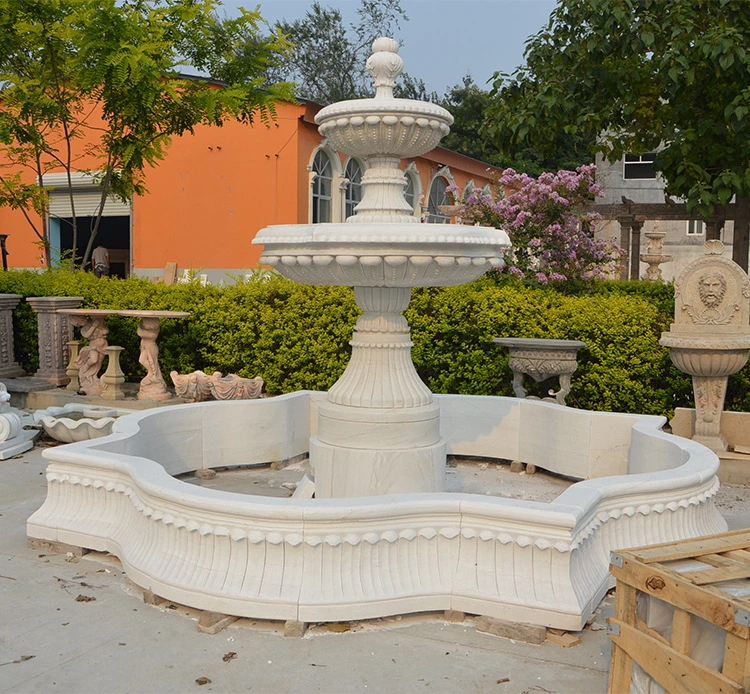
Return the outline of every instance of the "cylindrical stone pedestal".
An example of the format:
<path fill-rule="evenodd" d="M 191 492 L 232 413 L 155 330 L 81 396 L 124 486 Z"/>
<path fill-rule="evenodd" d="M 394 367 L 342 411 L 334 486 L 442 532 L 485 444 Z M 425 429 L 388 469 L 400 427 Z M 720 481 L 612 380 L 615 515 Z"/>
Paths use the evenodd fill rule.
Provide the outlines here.
<path fill-rule="evenodd" d="M 23 297 L 22 295 L 14 294 L 0 294 L 0 378 L 11 378 L 21 376 L 25 373 L 22 367 L 15 361 L 14 350 L 13 310 L 17 307 Z"/>
<path fill-rule="evenodd" d="M 27 301 L 38 315 L 39 357 L 39 368 L 34 375 L 36 379 L 59 386 L 68 384 L 69 378 L 66 373 L 69 361 L 69 356 L 67 343 L 74 338 L 68 315 L 57 313 L 58 309 L 66 309 L 79 307 L 84 297 L 27 297 Z"/>
<path fill-rule="evenodd" d="M 316 498 L 348 497 L 403 493 L 444 492 L 446 445 L 439 432 L 439 408 L 428 389 L 418 376 L 411 360 L 411 342 L 408 325 L 401 313 L 409 303 L 411 290 L 407 288 L 355 287 L 355 299 L 363 312 L 357 322 L 352 342 L 352 357 L 343 375 L 329 391 L 328 401 L 319 404 L 318 433 L 310 440 L 310 461 L 315 472 Z"/>

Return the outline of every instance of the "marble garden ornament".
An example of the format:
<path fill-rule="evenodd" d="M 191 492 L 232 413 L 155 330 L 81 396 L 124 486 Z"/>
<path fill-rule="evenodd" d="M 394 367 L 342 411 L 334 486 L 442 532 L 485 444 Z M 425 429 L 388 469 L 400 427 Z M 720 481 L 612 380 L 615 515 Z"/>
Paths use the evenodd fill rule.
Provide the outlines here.
<path fill-rule="evenodd" d="M 5 460 L 31 449 L 36 432 L 30 432 L 23 429 L 21 415 L 10 407 L 10 396 L 5 385 L 0 382 L 0 460 Z"/>
<path fill-rule="evenodd" d="M 47 501 L 27 522 L 28 536 L 118 554 L 130 579 L 158 595 L 196 608 L 240 616 L 301 622 L 363 619 L 408 612 L 452 610 L 568 629 L 581 629 L 608 588 L 609 550 L 723 531 L 727 527 L 714 505 L 719 459 L 703 446 L 662 432 L 664 418 L 578 410 L 547 402 L 516 398 L 433 395 L 420 379 L 412 363 L 410 329 L 403 315 L 413 287 L 456 285 L 473 280 L 498 263 L 510 240 L 503 230 L 448 224 L 420 224 L 403 197 L 406 182 L 398 161 L 431 151 L 448 131 L 452 116 L 438 105 L 392 98 L 393 83 L 402 66 L 395 40 L 380 37 L 368 62 L 375 78 L 376 97 L 328 105 L 315 116 L 321 132 L 335 150 L 367 159 L 362 200 L 345 223 L 272 226 L 260 231 L 254 241 L 265 246 L 261 259 L 285 276 L 310 285 L 351 285 L 361 311 L 352 340 L 352 357 L 342 377 L 327 393 L 303 391 L 273 398 L 188 404 L 136 413 L 116 421 L 111 436 L 47 450 Z M 478 494 L 444 492 L 445 453 L 519 460 L 581 480 L 550 504 Z M 275 498 L 200 488 L 175 478 L 183 472 L 288 460 L 309 452 L 316 498 Z M 733 291 L 728 279 L 725 303 Z"/>
<path fill-rule="evenodd" d="M 750 280 L 745 272 L 734 262 L 722 256 L 725 246 L 719 241 L 713 240 L 706 243 L 703 257 L 688 265 L 675 283 L 675 321 L 668 332 L 663 333 L 660 344 L 669 348 L 671 358 L 676 367 L 692 376 L 696 408 L 695 432 L 693 439 L 717 451 L 727 450 L 727 443 L 720 431 L 720 423 L 725 397 L 728 376 L 740 370 L 746 363 L 750 354 Z"/>
<path fill-rule="evenodd" d="M 261 396 L 264 383 L 263 379 L 259 377 L 248 379 L 231 373 L 224 378 L 218 370 L 209 376 L 199 369 L 189 374 L 180 374 L 173 370 L 170 375 L 175 387 L 176 396 L 194 402 L 206 401 L 211 399 L 220 400 L 256 399 Z"/>

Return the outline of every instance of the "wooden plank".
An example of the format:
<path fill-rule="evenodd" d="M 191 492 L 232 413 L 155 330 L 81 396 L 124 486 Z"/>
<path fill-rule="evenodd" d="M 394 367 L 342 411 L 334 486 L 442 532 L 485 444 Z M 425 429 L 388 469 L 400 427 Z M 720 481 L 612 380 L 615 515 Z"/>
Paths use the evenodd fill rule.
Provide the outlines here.
<path fill-rule="evenodd" d="M 750 532 L 746 528 L 732 532 L 717 534 L 675 543 L 665 543 L 642 548 L 624 550 L 624 554 L 630 555 L 645 563 L 660 562 L 697 557 L 703 555 L 743 549 L 750 547 Z"/>
<path fill-rule="evenodd" d="M 539 626 L 500 620 L 495 618 L 483 616 L 477 616 L 474 621 L 475 629 L 480 632 L 489 633 L 493 635 L 537 645 L 539 645 L 546 640 L 546 628 Z"/>
<path fill-rule="evenodd" d="M 750 688 L 750 641 L 728 633 L 726 636 L 722 674 L 729 679 L 738 683 L 745 689 Z"/>
<path fill-rule="evenodd" d="M 636 621 L 635 625 L 638 630 L 645 633 L 666 645 L 671 646 L 671 642 L 665 637 L 653 628 L 647 626 L 646 622 L 636 617 Z"/>
<path fill-rule="evenodd" d="M 737 566 L 742 565 L 742 562 L 730 557 L 726 554 L 715 554 L 701 555 L 695 558 L 700 562 L 708 564 L 715 567 L 730 566 Z M 743 550 L 735 550 L 738 552 Z M 750 557 L 750 553 L 746 554 Z"/>
<path fill-rule="evenodd" d="M 723 556 L 740 561 L 750 562 L 750 551 L 744 550 L 732 550 L 723 553 Z"/>
<path fill-rule="evenodd" d="M 609 694 L 629 694 L 632 675 L 632 658 L 613 641 L 611 654 L 608 690 Z M 615 619 L 624 624 L 635 624 L 636 616 L 637 593 L 634 587 L 623 581 L 618 581 L 616 592 L 615 617 L 608 619 L 608 623 Z"/>
<path fill-rule="evenodd" d="M 634 203 L 596 204 L 579 206 L 575 209 L 587 212 L 595 211 L 605 219 L 615 219 L 622 217 L 635 216 L 651 220 L 687 220 L 691 219 L 702 220 L 696 211 L 688 212 L 685 203 L 676 203 L 668 205 L 664 203 Z M 738 213 L 736 205 L 732 203 L 731 204 L 715 206 L 713 218 L 728 220 L 735 218 Z"/>
<path fill-rule="evenodd" d="M 715 593 L 706 587 L 697 587 L 674 572 L 668 572 L 629 559 L 623 555 L 623 567 L 611 566 L 611 572 L 618 581 L 626 581 L 642 592 L 655 596 L 668 603 L 697 615 L 715 624 L 744 638 L 750 637 L 750 629 L 735 622 L 734 617 L 736 608 L 744 609 L 744 605 L 734 599 L 729 595 L 716 590 Z"/>
<path fill-rule="evenodd" d="M 675 607 L 673 616 L 672 625 L 671 647 L 682 654 L 690 656 L 691 630 L 692 617 L 690 613 L 684 610 Z"/>
<path fill-rule="evenodd" d="M 613 643 L 623 650 L 654 680 L 672 694 L 704 694 L 708 692 L 719 694 L 729 693 L 744 694 L 743 687 L 722 674 L 690 658 L 631 626 L 612 618 L 611 623 L 619 625 L 620 635 L 609 634 Z"/>
<path fill-rule="evenodd" d="M 685 572 L 680 575 L 697 586 L 701 586 L 718 582 L 750 577 L 750 565 L 737 565 L 733 567 L 726 566 L 700 571 Z"/>
<path fill-rule="evenodd" d="M 581 637 L 573 633 L 561 630 L 553 629 L 548 628 L 546 634 L 546 640 L 555 643 L 565 648 L 575 647 L 581 643 Z"/>

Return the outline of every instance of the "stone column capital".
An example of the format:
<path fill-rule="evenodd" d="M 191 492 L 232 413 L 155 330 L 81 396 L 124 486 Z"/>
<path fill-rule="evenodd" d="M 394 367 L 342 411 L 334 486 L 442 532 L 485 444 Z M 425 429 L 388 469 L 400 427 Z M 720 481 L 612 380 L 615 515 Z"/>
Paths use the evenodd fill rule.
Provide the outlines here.
<path fill-rule="evenodd" d="M 23 295 L 17 294 L 0 294 L 0 310 L 14 310 L 23 298 Z"/>
<path fill-rule="evenodd" d="M 27 297 L 26 300 L 37 313 L 44 312 L 51 312 L 59 309 L 78 308 L 83 300 L 83 297 L 51 296 L 49 297 Z"/>

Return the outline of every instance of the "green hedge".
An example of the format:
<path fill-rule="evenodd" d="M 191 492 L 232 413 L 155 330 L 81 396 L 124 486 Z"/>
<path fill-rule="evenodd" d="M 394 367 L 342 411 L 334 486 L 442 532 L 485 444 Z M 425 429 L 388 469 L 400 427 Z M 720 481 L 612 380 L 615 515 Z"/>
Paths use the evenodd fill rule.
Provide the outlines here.
<path fill-rule="evenodd" d="M 670 327 L 674 302 L 672 286 L 640 282 L 608 282 L 540 288 L 500 277 L 488 276 L 462 287 L 416 289 L 406 315 L 412 327 L 414 361 L 422 378 L 434 392 L 450 393 L 512 395 L 507 350 L 491 343 L 494 337 L 507 336 L 577 339 L 585 342 L 568 404 L 585 409 L 670 414 L 675 407 L 692 405 L 691 379 L 671 365 L 667 350 L 658 345 L 660 333 Z M 189 320 L 163 320 L 159 346 L 163 372 L 201 370 L 263 377 L 269 394 L 305 389 L 328 389 L 342 373 L 350 355 L 349 339 L 358 314 L 351 288 L 305 287 L 278 277 L 240 282 L 224 288 L 195 283 L 166 286 L 139 279 L 97 279 L 89 273 L 7 271 L 0 273 L 0 292 L 33 296 L 82 295 L 84 307 L 191 311 Z M 143 377 L 134 319 L 108 317 L 109 343 L 123 346 L 122 366 L 130 382 Z M 36 316 L 24 302 L 16 313 L 16 356 L 27 372 L 38 367 Z M 730 379 L 726 409 L 750 409 L 750 371 L 750 366 Z M 544 396 L 543 385 L 530 383 L 529 391 Z"/>

